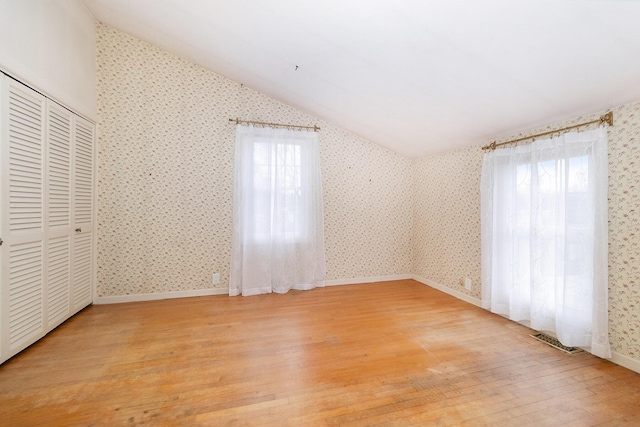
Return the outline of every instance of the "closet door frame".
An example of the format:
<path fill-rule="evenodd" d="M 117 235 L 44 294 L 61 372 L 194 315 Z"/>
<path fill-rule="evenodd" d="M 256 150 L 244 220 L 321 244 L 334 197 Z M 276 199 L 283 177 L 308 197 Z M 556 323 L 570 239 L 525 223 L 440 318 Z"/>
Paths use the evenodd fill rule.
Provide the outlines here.
<path fill-rule="evenodd" d="M 0 250 L 0 364 L 34 343 L 74 314 L 93 302 L 96 296 L 97 250 L 96 246 L 97 194 L 97 126 L 92 122 L 0 71 L 0 174 L 0 236 L 3 240 Z M 37 232 L 33 230 L 11 232 L 11 190 L 10 157 L 12 148 L 9 121 L 11 88 L 17 88 L 40 102 L 40 226 Z M 11 248 L 23 241 L 32 241 L 33 245 L 40 243 L 39 290 L 30 293 L 32 302 L 38 300 L 40 308 L 37 331 L 31 325 L 27 335 L 11 342 L 12 326 L 17 310 L 11 313 Z M 79 218 L 84 221 L 77 227 L 75 206 L 76 198 L 76 152 L 78 125 L 82 128 L 82 166 L 85 171 L 81 174 L 82 192 L 79 199 L 84 207 Z M 74 264 L 74 254 L 78 242 L 83 244 L 82 265 L 81 275 L 84 287 L 80 298 L 73 298 L 77 279 Z M 68 188 L 67 216 L 64 222 L 60 219 L 65 206 L 60 203 L 60 194 L 64 192 L 64 164 L 66 160 L 68 172 L 66 184 Z M 68 119 L 68 142 L 65 138 L 65 121 L 54 120 L 54 115 Z M 18 175 L 28 166 L 11 166 Z M 68 144 L 68 152 L 61 148 L 60 141 Z M 20 268 L 28 262 L 20 258 Z M 82 228 L 82 232 L 76 232 L 75 228 Z M 30 271 L 35 272 L 39 268 L 33 267 Z M 33 303 L 29 309 L 33 312 Z"/>

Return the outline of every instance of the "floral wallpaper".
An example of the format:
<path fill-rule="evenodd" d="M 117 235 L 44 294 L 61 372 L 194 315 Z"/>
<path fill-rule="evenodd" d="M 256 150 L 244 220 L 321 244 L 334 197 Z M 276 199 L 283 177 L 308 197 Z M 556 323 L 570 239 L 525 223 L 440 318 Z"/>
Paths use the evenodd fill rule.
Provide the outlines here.
<path fill-rule="evenodd" d="M 390 151 L 171 54 L 105 25 L 97 24 L 98 108 L 99 128 L 97 296 L 102 297 L 204 289 L 212 287 L 212 273 L 219 272 L 222 282 L 215 287 L 228 288 L 232 218 L 233 150 L 235 127 L 228 119 L 238 117 L 243 119 L 319 126 L 325 209 L 327 280 L 403 274 L 411 270 L 411 161 Z"/>
<path fill-rule="evenodd" d="M 640 101 L 612 109 L 614 116 L 614 126 L 609 129 L 609 332 L 613 350 L 640 360 L 640 187 L 638 180 L 640 173 Z"/>
<path fill-rule="evenodd" d="M 480 198 L 479 187 L 483 153 L 479 146 L 421 158 L 414 163 L 413 273 L 474 297 L 481 299 L 480 272 Z M 640 186 L 637 178 L 640 174 L 640 102 L 613 108 L 614 126 L 608 129 L 609 146 L 609 334 L 613 351 L 640 360 Z M 501 138 L 499 142 L 593 120 L 607 112 L 603 111 Z M 460 282 L 464 276 L 473 280 L 473 291 L 465 291 Z"/>
<path fill-rule="evenodd" d="M 480 277 L 481 246 L 480 237 L 480 180 L 482 165 L 482 153 L 480 147 L 470 147 L 430 156 L 415 161 L 413 173 L 414 184 L 413 255 L 413 274 L 428 279 L 479 299 L 481 290 Z M 472 291 L 465 290 L 462 281 L 466 276 L 472 280 Z"/>

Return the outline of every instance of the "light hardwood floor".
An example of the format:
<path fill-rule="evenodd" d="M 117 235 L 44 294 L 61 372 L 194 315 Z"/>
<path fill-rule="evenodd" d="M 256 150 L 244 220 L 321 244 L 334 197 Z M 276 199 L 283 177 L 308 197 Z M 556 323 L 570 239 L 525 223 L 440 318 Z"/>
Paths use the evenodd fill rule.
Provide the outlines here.
<path fill-rule="evenodd" d="M 567 355 L 529 337 L 530 330 L 416 282 L 408 280 L 247 297 L 218 296 L 88 307 L 36 344 L 0 367 L 0 426 L 111 425 L 314 426 L 543 425 L 581 426 L 600 425 L 640 425 L 640 375 L 586 353 Z"/>

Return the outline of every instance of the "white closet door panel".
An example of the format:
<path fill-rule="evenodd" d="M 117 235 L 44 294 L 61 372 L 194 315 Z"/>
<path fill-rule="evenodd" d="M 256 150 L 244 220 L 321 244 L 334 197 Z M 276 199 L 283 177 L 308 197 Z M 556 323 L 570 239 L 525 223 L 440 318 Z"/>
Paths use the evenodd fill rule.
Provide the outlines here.
<path fill-rule="evenodd" d="M 46 270 L 47 274 L 46 287 L 46 330 L 50 330 L 71 315 L 71 200 L 71 159 L 73 114 L 51 101 L 47 101 L 47 134 L 46 157 L 47 168 L 45 200 L 48 214 L 46 221 L 47 251 Z"/>
<path fill-rule="evenodd" d="M 73 308 L 74 312 L 90 304 L 92 300 L 92 233 L 85 232 L 74 235 L 73 258 Z"/>
<path fill-rule="evenodd" d="M 44 325 L 43 312 L 43 250 L 41 241 L 11 245 L 9 252 L 9 351 L 20 350 L 25 344 L 29 344 L 39 337 L 43 332 Z"/>
<path fill-rule="evenodd" d="M 8 229 L 8 207 L 9 203 L 8 190 L 8 142 L 9 138 L 8 125 L 8 88 L 6 77 L 0 73 L 0 237 L 4 246 L 0 246 L 0 362 L 4 362 L 9 357 L 8 308 L 8 286 L 9 282 L 8 267 L 8 243 L 7 239 Z"/>
<path fill-rule="evenodd" d="M 73 291 L 72 300 L 72 311 L 77 311 L 91 303 L 93 287 L 93 246 L 94 224 L 93 215 L 94 163 L 93 159 L 94 147 L 94 125 L 76 116 L 74 130 L 73 171 L 73 200 L 72 205 L 74 234 L 72 245 L 72 287 Z"/>
<path fill-rule="evenodd" d="M 70 236 L 64 236 L 57 238 L 49 239 L 48 256 L 47 307 L 47 325 L 51 328 L 70 316 Z"/>
<path fill-rule="evenodd" d="M 2 78 L 2 110 L 1 114 L 2 158 L 1 188 L 2 192 L 2 237 L 4 241 L 2 248 L 2 281 L 0 285 L 2 302 L 2 359 L 15 354 L 41 337 L 45 331 L 45 296 L 46 250 L 44 246 L 46 208 L 45 203 L 45 130 L 46 100 L 42 95 L 11 79 Z"/>

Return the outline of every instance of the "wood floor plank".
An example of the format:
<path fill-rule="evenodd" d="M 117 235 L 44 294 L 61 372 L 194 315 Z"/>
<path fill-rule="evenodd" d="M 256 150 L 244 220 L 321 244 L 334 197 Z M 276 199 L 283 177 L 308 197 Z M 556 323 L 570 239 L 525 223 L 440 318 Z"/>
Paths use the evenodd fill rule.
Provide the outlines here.
<path fill-rule="evenodd" d="M 209 425 L 218 426 L 327 426 L 524 425 L 639 425 L 640 375 L 586 353 L 567 355 L 527 336 L 531 330 L 411 280 L 405 280 L 247 297 L 216 296 L 88 307 L 34 345 L 0 367 L 0 425 L 15 426 Z"/>

